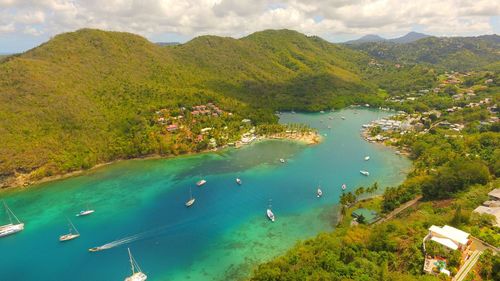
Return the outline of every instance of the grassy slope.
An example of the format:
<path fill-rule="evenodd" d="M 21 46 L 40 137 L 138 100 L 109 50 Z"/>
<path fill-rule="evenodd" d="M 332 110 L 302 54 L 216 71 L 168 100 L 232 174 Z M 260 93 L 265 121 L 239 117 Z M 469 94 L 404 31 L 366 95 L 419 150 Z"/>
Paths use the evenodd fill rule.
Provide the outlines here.
<path fill-rule="evenodd" d="M 101 162 L 159 152 L 158 141 L 151 133 L 150 119 L 157 108 L 187 106 L 214 100 L 224 108 L 259 122 L 274 122 L 272 110 L 278 108 L 313 109 L 330 106 L 333 98 L 361 92 L 370 93 L 374 87 L 360 80 L 357 61 L 367 61 L 368 57 L 354 51 L 291 31 L 264 31 L 239 40 L 210 36 L 199 37 L 183 45 L 161 47 L 133 34 L 84 29 L 76 32 L 62 34 L 42 45 L 23 54 L 13 56 L 0 63 L 0 126 L 0 180 L 13 175 L 14 171 L 25 173 L 35 171 L 34 176 L 39 177 L 89 167 Z"/>

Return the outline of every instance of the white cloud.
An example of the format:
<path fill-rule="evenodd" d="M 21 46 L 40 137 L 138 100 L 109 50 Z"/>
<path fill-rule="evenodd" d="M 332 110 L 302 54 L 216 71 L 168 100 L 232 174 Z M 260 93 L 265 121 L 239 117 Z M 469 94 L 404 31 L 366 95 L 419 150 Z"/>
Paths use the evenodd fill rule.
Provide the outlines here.
<path fill-rule="evenodd" d="M 417 25 L 422 31 L 440 35 L 464 35 L 490 33 L 493 31 L 491 17 L 500 15 L 500 2 L 488 0 L 418 0 L 285 0 L 279 1 L 257 0 L 78 0 L 0 0 L 0 33 L 12 33 L 21 32 L 36 35 L 43 33 L 49 36 L 62 32 L 88 27 L 134 32 L 150 37 L 168 33 L 173 33 L 188 37 L 204 34 L 239 36 L 267 28 L 285 28 L 294 29 L 309 34 L 331 37 L 337 34 L 346 34 L 361 35 L 369 33 L 376 33 L 388 36 L 406 33 Z"/>
<path fill-rule="evenodd" d="M 15 31 L 15 28 L 13 23 L 9 23 L 11 24 L 6 24 L 4 25 L 0 24 L 0 34 L 5 33 L 9 33 Z"/>

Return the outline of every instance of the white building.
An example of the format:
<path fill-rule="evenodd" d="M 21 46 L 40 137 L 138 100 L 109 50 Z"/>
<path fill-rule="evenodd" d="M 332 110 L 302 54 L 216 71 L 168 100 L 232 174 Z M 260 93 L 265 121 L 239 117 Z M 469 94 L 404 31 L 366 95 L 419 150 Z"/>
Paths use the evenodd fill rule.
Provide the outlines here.
<path fill-rule="evenodd" d="M 468 238 L 470 234 L 450 226 L 446 225 L 442 227 L 432 225 L 429 229 L 429 236 L 430 240 L 434 241 L 450 249 L 455 250 L 465 250 L 469 242 Z"/>

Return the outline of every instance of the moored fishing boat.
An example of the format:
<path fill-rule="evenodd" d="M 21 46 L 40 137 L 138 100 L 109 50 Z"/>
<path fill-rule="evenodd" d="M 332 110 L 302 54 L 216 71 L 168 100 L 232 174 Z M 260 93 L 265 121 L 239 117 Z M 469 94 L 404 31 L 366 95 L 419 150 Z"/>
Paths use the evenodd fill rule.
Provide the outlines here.
<path fill-rule="evenodd" d="M 208 182 L 204 179 L 201 180 L 196 183 L 196 184 L 199 188 L 200 187 L 207 183 Z"/>
<path fill-rule="evenodd" d="M 238 185 L 242 185 L 242 180 L 240 178 L 236 178 L 236 182 Z"/>
<path fill-rule="evenodd" d="M 366 161 L 370 160 L 370 156 L 365 156 L 364 159 Z"/>
<path fill-rule="evenodd" d="M 126 280 L 123 281 L 143 281 L 147 280 L 147 275 L 143 273 L 141 269 L 136 261 L 133 257 L 131 253 L 130 248 L 128 248 L 129 257 L 131 266 L 132 274 L 132 275 L 124 279 Z"/>
<path fill-rule="evenodd" d="M 360 170 L 360 173 L 365 176 L 369 176 L 369 172 L 364 170 Z"/>
<path fill-rule="evenodd" d="M 0 226 L 0 237 L 2 237 L 10 235 L 21 231 L 24 230 L 24 223 L 20 222 L 19 220 L 12 211 L 7 205 L 4 200 L 4 206 L 7 214 L 9 218 L 10 223 L 2 226 Z"/>
<path fill-rule="evenodd" d="M 347 187 L 346 184 L 342 184 L 342 187 L 341 185 L 342 190 L 346 190 Z"/>
<path fill-rule="evenodd" d="M 59 239 L 60 242 L 68 241 L 79 237 L 80 235 L 80 234 L 76 228 L 68 218 L 69 228 L 69 233 L 60 236 Z M 74 234 L 73 232 L 74 230 Z"/>

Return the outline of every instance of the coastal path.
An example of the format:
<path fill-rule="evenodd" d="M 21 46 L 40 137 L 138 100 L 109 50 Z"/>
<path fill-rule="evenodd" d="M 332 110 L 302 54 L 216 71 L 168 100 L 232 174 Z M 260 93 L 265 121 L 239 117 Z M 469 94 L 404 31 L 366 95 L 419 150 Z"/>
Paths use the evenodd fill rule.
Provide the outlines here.
<path fill-rule="evenodd" d="M 405 203 L 388 214 L 383 218 L 374 223 L 374 225 L 378 224 L 391 219 L 398 214 L 408 208 L 416 204 L 422 197 L 421 195 L 420 195 L 415 198 Z"/>

